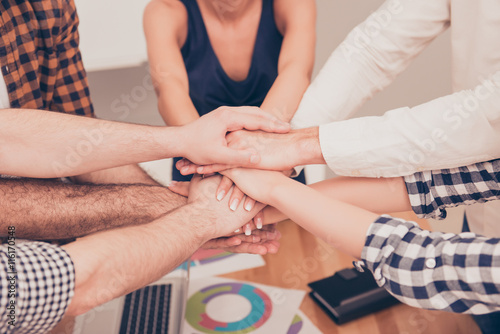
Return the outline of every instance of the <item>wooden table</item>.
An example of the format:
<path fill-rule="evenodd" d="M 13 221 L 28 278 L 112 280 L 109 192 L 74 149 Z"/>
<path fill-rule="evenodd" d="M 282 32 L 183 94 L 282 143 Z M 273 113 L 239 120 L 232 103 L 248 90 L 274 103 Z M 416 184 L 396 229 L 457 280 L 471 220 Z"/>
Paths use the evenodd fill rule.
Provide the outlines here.
<path fill-rule="evenodd" d="M 281 247 L 277 255 L 265 255 L 266 266 L 224 275 L 224 277 L 237 279 L 286 288 L 291 288 L 309 291 L 307 283 L 330 276 L 336 271 L 352 266 L 353 258 L 334 249 L 308 232 L 289 221 L 279 224 L 278 229 L 282 232 Z M 300 308 L 322 332 L 330 334 L 415 334 L 421 333 L 432 334 L 480 334 L 479 330 L 470 316 L 437 311 L 423 310 L 400 304 L 338 327 L 311 299 L 307 294 Z M 412 213 L 395 215 L 402 218 L 418 221 L 423 228 L 428 228 L 427 222 L 417 219 Z"/>
<path fill-rule="evenodd" d="M 282 232 L 281 246 L 278 254 L 264 256 L 267 266 L 237 272 L 222 276 L 225 277 L 254 282 L 278 287 L 298 289 L 309 291 L 307 283 L 332 275 L 335 271 L 352 266 L 353 258 L 336 250 L 290 221 L 279 224 L 278 229 Z M 401 304 L 340 326 L 337 326 L 315 303 L 307 294 L 300 308 L 322 332 L 326 334 L 480 334 L 479 330 L 470 316 L 436 311 L 429 311 L 414 308 Z M 67 318 L 50 333 L 55 334 L 67 334 L 72 332 L 73 319 Z M 418 220 L 412 213 L 394 215 L 399 217 L 419 222 L 422 227 L 428 230 L 429 226 L 425 220 Z M 270 333 L 274 334 L 286 334 L 284 333 Z"/>

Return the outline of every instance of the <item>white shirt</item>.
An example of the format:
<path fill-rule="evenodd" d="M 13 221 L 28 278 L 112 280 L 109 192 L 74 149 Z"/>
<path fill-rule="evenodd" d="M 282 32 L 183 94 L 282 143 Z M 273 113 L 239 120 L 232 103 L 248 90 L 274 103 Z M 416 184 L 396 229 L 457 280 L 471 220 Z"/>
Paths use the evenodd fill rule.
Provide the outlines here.
<path fill-rule="evenodd" d="M 0 109 L 3 109 L 10 108 L 10 104 L 7 87 L 6 86 L 5 80 L 0 70 L 0 75 L 2 79 L 0 81 Z"/>
<path fill-rule="evenodd" d="M 417 171 L 456 167 L 493 159 L 500 157 L 500 0 L 391 0 L 386 2 L 364 22 L 354 29 L 330 57 L 322 70 L 306 92 L 292 123 L 293 127 L 300 128 L 320 125 L 320 143 L 323 155 L 330 168 L 339 175 L 378 177 L 392 177 L 412 174 Z M 451 31 L 453 88 L 456 93 L 429 102 L 413 108 L 406 107 L 389 111 L 382 117 L 366 117 L 340 122 L 353 114 L 367 100 L 390 84 L 431 41 L 449 27 Z"/>

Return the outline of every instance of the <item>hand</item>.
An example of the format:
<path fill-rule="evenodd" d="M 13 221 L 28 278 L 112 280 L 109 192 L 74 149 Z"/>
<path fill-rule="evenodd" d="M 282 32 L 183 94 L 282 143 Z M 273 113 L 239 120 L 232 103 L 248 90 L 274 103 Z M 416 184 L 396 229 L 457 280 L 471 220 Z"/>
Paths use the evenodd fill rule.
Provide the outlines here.
<path fill-rule="evenodd" d="M 230 199 L 229 198 L 230 209 L 234 211 L 238 208 L 238 206 L 242 201 L 245 195 L 237 186 L 234 186 L 233 181 L 228 178 L 224 176 L 221 181 L 218 188 L 216 193 L 216 197 L 219 201 L 223 200 L 233 186 L 233 190 Z M 256 201 L 247 196 L 243 208 L 248 211 L 251 211 L 255 205 Z"/>
<path fill-rule="evenodd" d="M 240 229 L 236 230 L 234 234 L 238 235 L 241 231 L 247 236 L 251 235 L 253 230 L 257 229 L 259 230 L 263 228 L 263 223 L 264 215 L 262 209 L 260 212 L 256 214 L 252 221 L 246 224 Z M 168 189 L 177 194 L 188 198 L 189 192 L 190 182 L 181 182 L 173 181 L 168 185 Z M 245 206 L 245 210 L 251 211 L 256 202 L 252 198 L 247 197 Z M 230 184 L 229 189 L 224 191 L 228 194 L 232 185 L 233 187 L 233 183 L 228 177 L 223 177 L 216 194 L 220 194 L 221 185 L 225 182 L 224 179 L 227 179 Z M 229 201 L 231 203 L 235 192 L 238 191 L 243 197 L 244 195 L 238 187 L 234 187 L 233 192 Z M 238 240 L 234 239 L 224 239 L 228 242 L 238 242 Z M 250 200 L 253 206 L 250 209 L 247 205 Z M 217 197 L 218 201 L 222 200 L 225 196 Z"/>
<path fill-rule="evenodd" d="M 318 127 L 309 129 L 295 130 L 285 134 L 276 134 L 259 131 L 244 131 L 246 130 L 232 132 L 227 135 L 227 142 L 230 148 L 241 150 L 247 150 L 257 152 L 260 157 L 260 161 L 250 168 L 285 171 L 300 165 L 315 163 L 325 163 L 319 143 Z M 187 159 L 183 159 L 177 163 L 176 167 L 185 175 L 196 173 L 208 173 L 219 172 L 231 168 L 247 166 L 235 164 L 226 164 L 222 163 L 205 166 L 195 163 Z"/>
<path fill-rule="evenodd" d="M 231 190 L 231 188 L 233 189 L 229 200 L 229 206 L 231 210 L 235 211 L 246 195 L 237 187 L 233 186 L 233 182 L 228 178 L 224 176 L 221 181 L 215 194 L 218 201 L 222 201 Z M 184 197 L 188 197 L 189 193 L 189 182 L 179 182 L 173 181 L 168 185 L 168 189 Z M 244 204 L 244 209 L 247 211 L 251 211 L 257 202 L 250 197 L 246 197 Z M 256 224 L 259 229 L 263 226 Z"/>
<path fill-rule="evenodd" d="M 223 237 L 211 240 L 202 246 L 202 248 L 209 249 L 223 249 L 230 252 L 237 253 L 247 253 L 264 255 L 269 253 L 273 254 L 277 252 L 280 245 L 278 241 L 281 237 L 281 233 L 275 229 L 275 224 L 265 226 L 262 230 L 256 231 L 250 236 L 248 236 L 241 234 L 230 237 Z"/>
<path fill-rule="evenodd" d="M 214 239 L 207 242 L 202 248 L 213 249 L 224 249 L 227 251 L 238 253 L 248 253 L 264 255 L 268 253 L 276 253 L 279 248 L 279 244 L 278 240 L 281 238 L 281 234 L 276 229 L 276 224 L 271 224 L 263 227 L 263 209 L 257 213 L 253 220 L 253 224 L 249 223 L 245 225 L 250 231 L 254 230 L 255 228 L 260 229 L 253 232 L 253 235 L 244 234 L 237 231 L 240 234 L 232 233 L 227 236 Z M 169 190 L 182 196 L 187 197 L 189 193 L 190 182 L 179 182 L 173 181 L 168 186 Z M 243 230 L 246 232 L 245 227 Z"/>
<path fill-rule="evenodd" d="M 215 238 L 228 235 L 233 232 L 244 224 L 252 219 L 264 206 L 259 203 L 255 205 L 254 209 L 247 211 L 240 207 L 233 211 L 229 209 L 229 196 L 221 201 L 217 201 L 215 194 L 216 189 L 221 180 L 221 176 L 214 176 L 202 179 L 201 175 L 195 175 L 190 183 L 189 190 L 188 203 L 196 206 L 196 211 L 199 212 L 200 220 L 208 220 L 206 234 Z"/>
<path fill-rule="evenodd" d="M 236 131 L 244 129 L 251 130 L 262 130 L 267 132 L 286 133 L 290 130 L 289 124 L 281 121 L 270 114 L 264 112 L 255 107 L 242 107 L 236 108 L 222 107 L 181 128 L 181 137 L 179 141 L 181 143 L 180 154 L 196 164 L 213 164 L 217 163 L 250 167 L 260 162 L 260 156 L 254 149 L 248 148 L 232 148 L 228 147 L 226 136 L 228 132 Z"/>

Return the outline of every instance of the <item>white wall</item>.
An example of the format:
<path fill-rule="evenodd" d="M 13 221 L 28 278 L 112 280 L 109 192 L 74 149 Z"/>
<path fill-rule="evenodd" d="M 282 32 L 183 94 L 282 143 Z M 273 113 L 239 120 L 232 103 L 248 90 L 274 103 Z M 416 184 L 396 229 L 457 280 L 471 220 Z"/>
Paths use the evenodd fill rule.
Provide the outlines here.
<path fill-rule="evenodd" d="M 146 44 L 142 30 L 142 13 L 149 0 L 107 0 L 103 1 L 93 0 L 75 0 L 80 21 L 79 31 L 81 36 L 80 45 L 85 66 L 89 70 L 99 70 L 132 66 L 136 66 L 147 60 Z"/>

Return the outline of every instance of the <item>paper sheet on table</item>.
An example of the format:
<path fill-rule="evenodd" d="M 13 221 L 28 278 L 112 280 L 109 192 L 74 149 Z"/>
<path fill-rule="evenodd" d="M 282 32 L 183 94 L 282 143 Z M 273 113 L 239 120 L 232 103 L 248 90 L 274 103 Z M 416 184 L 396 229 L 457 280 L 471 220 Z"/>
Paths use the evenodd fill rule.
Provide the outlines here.
<path fill-rule="evenodd" d="M 322 334 L 322 333 L 307 317 L 303 312 L 299 310 L 295 316 L 293 320 L 291 325 L 286 334 Z"/>
<path fill-rule="evenodd" d="M 183 334 L 215 334 L 220 333 L 233 334 L 254 333 L 252 334 L 286 333 L 291 325 L 305 295 L 305 291 L 286 289 L 248 282 L 212 277 L 191 281 L 186 311 L 186 320 Z"/>
<path fill-rule="evenodd" d="M 227 252 L 220 250 L 205 250 L 201 249 L 191 256 L 190 271 L 190 279 L 196 279 L 206 277 L 221 275 L 242 270 L 264 266 L 265 262 L 262 256 L 249 254 L 238 254 Z M 186 268 L 187 264 L 185 263 L 180 266 Z"/>

